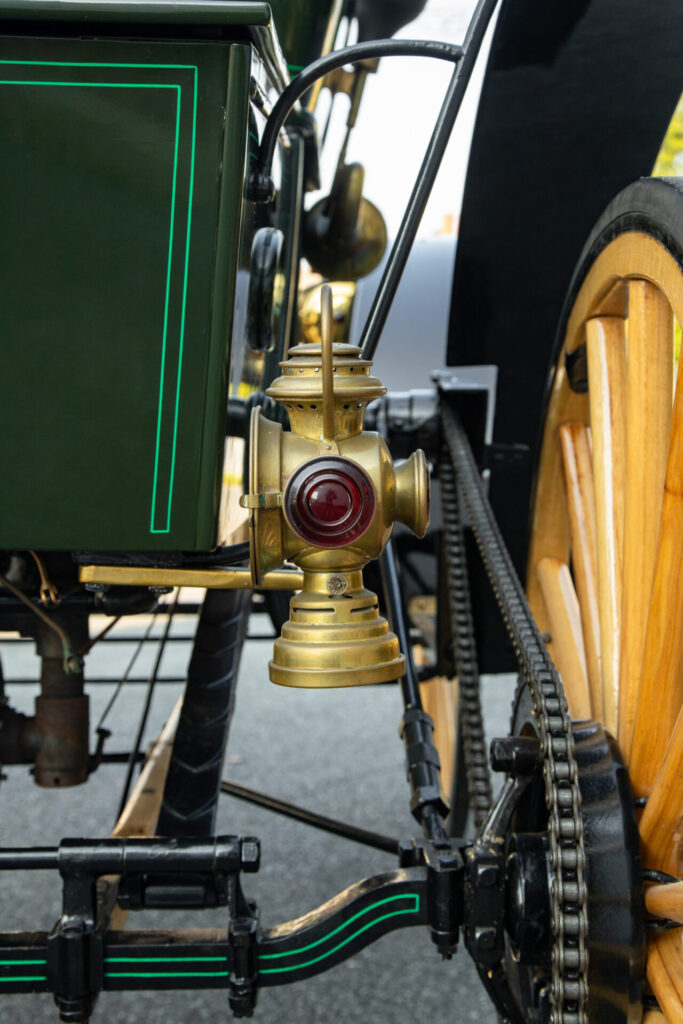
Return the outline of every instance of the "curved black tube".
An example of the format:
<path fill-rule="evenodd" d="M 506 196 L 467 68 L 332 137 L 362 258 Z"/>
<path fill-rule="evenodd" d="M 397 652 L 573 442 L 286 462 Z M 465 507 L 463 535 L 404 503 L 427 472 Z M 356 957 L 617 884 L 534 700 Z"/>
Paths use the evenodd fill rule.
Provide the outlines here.
<path fill-rule="evenodd" d="M 316 80 L 339 67 L 364 60 L 392 56 L 424 56 L 456 62 L 462 58 L 464 52 L 460 46 L 437 41 L 387 39 L 354 44 L 335 51 L 316 60 L 296 76 L 282 93 L 271 111 L 263 132 L 255 174 L 261 181 L 270 177 L 277 137 L 293 105 L 310 87 Z"/>

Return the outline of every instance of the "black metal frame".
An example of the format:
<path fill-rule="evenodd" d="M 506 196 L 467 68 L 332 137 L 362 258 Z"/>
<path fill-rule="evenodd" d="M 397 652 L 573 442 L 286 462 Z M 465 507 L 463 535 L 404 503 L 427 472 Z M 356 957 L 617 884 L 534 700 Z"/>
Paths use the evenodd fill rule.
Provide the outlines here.
<path fill-rule="evenodd" d="M 441 820 L 448 810 L 440 796 L 438 756 L 432 740 L 432 721 L 423 711 L 411 660 L 402 688 L 406 712 L 402 724 L 412 795 L 411 807 L 427 838 L 401 842 L 223 783 L 221 789 L 337 834 L 398 854 L 399 870 L 358 882 L 304 918 L 260 931 L 257 907 L 242 893 L 241 874 L 259 869 L 259 840 L 238 837 L 150 839 L 64 840 L 58 848 L 0 849 L 0 870 L 59 870 L 63 885 L 63 913 L 52 933 L 0 933 L 0 981 L 5 992 L 52 991 L 64 1022 L 86 1022 L 100 990 L 203 988 L 226 988 L 234 1015 L 249 1016 L 254 1008 L 258 987 L 287 984 L 329 969 L 389 931 L 402 927 L 428 924 L 438 949 L 447 957 L 455 951 L 462 914 L 463 872 L 462 840 L 448 840 Z M 98 903 L 97 880 L 106 875 L 119 875 L 118 901 L 126 909 L 227 906 L 228 924 L 225 931 L 149 932 L 107 932 L 107 915 Z M 410 652 L 392 547 L 385 554 L 386 597 L 395 626 Z"/>
<path fill-rule="evenodd" d="M 438 754 L 433 742 L 433 723 L 423 710 L 412 657 L 394 552 L 389 543 L 382 560 L 386 605 L 407 656 L 407 672 L 401 683 L 405 712 L 400 729 L 406 750 L 412 812 L 423 827 L 425 840 L 400 840 L 325 817 L 223 781 L 222 790 L 341 836 L 397 854 L 399 869 L 360 881 L 304 917 L 266 930 L 258 927 L 258 907 L 243 894 L 241 874 L 259 869 L 260 841 L 247 837 L 63 840 L 58 848 L 0 849 L 0 870 L 59 870 L 63 887 L 63 913 L 51 933 L 0 933 L 0 982 L 4 992 L 53 992 L 62 1020 L 71 1024 L 87 1022 L 100 990 L 207 988 L 226 989 L 234 1016 L 251 1016 L 259 988 L 292 983 L 328 970 L 388 932 L 403 927 L 427 925 L 438 950 L 447 958 L 456 951 L 463 910 L 465 841 L 448 838 L 442 821 L 449 809 L 441 797 Z M 227 907 L 225 930 L 108 932 L 107 902 L 98 891 L 98 878 L 119 875 L 118 903 L 126 909 Z"/>

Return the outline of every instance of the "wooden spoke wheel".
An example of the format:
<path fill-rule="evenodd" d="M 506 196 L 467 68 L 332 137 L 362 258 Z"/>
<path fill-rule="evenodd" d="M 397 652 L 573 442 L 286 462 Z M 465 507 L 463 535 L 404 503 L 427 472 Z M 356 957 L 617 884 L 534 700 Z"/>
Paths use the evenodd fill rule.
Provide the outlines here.
<path fill-rule="evenodd" d="M 610 204 L 591 235 L 577 267 L 561 323 L 559 354 L 547 410 L 536 488 L 527 581 L 529 600 L 564 682 L 572 718 L 596 718 L 617 738 L 635 796 L 648 799 L 639 822 L 643 866 L 683 877 L 683 418 L 683 373 L 677 373 L 683 311 L 683 179 L 647 179 L 630 186 Z M 653 1012 L 652 1020 L 683 1021 L 683 938 L 680 929 L 649 933 L 646 976 L 665 1018 Z M 683 922 L 682 885 L 654 886 L 645 892 L 651 914 Z"/>

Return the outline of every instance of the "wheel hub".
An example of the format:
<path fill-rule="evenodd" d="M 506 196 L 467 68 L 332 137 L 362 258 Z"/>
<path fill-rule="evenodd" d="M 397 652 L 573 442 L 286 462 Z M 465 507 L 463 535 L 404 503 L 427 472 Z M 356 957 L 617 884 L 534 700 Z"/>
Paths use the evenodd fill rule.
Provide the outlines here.
<path fill-rule="evenodd" d="M 550 952 L 552 944 L 550 876 L 550 853 L 547 835 L 540 833 L 516 833 L 511 840 L 511 848 L 506 861 L 506 892 L 505 929 L 510 941 L 512 953 L 516 961 L 522 964 L 550 966 Z"/>
<path fill-rule="evenodd" d="M 574 755 L 578 771 L 587 885 L 588 1020 L 609 1024 L 634 1024 L 641 1019 L 645 948 L 644 912 L 638 832 L 628 775 L 615 742 L 598 722 L 586 721 L 573 724 Z M 536 769 L 517 798 L 506 839 L 505 971 L 525 1019 L 542 1022 L 549 1019 L 548 990 L 550 986 L 552 938 L 559 924 L 552 917 L 552 891 L 563 882 L 552 870 L 548 834 L 548 817 L 542 772 Z M 512 730 L 528 745 L 534 725 L 531 703 L 526 689 L 519 692 Z M 565 914 L 564 932 L 572 929 L 571 914 Z M 577 928 L 581 908 L 576 907 Z M 559 947 L 554 946 L 553 955 L 557 958 Z"/>

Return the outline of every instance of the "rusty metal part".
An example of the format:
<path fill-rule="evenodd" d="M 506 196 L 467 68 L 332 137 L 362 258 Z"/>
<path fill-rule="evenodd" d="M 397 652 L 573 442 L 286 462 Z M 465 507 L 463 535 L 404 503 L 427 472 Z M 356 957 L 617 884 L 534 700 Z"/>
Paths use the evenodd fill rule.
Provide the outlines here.
<path fill-rule="evenodd" d="M 77 785 L 85 782 L 88 776 L 89 756 L 89 698 L 84 695 L 84 679 L 82 671 L 65 671 L 59 637 L 52 628 L 42 624 L 36 640 L 36 650 L 41 659 L 40 696 L 35 699 L 35 726 L 40 739 L 40 746 L 35 758 L 35 780 L 38 785 L 51 788 Z M 88 626 L 86 617 L 65 614 L 61 611 L 54 613 L 54 618 L 69 638 L 71 649 L 81 648 L 88 643 Z"/>
<path fill-rule="evenodd" d="M 16 711 L 4 701 L 0 705 L 0 763 L 9 765 L 33 763 L 40 744 L 40 738 L 36 729 L 35 718 Z"/>
<path fill-rule="evenodd" d="M 66 672 L 79 672 L 82 667 L 82 661 L 73 649 L 68 635 L 59 620 L 59 616 L 49 615 L 39 606 L 33 602 L 28 595 L 5 576 L 0 575 L 0 585 L 6 588 L 34 614 L 39 618 L 43 626 L 47 626 L 57 634 L 60 639 L 64 668 Z"/>
<path fill-rule="evenodd" d="M 72 786 L 85 782 L 88 776 L 89 742 L 89 698 L 84 695 L 69 697 L 51 697 L 41 696 L 36 698 L 35 728 L 40 738 L 40 746 L 35 759 L 35 780 L 38 785 L 49 788 Z"/>
<path fill-rule="evenodd" d="M 34 775 L 37 784 L 48 788 L 72 786 L 86 781 L 89 770 L 89 698 L 83 694 L 84 682 L 82 671 L 66 670 L 63 654 L 63 637 L 67 637 L 69 648 L 86 646 L 88 641 L 87 617 L 56 612 L 57 632 L 54 622 L 41 624 L 36 637 L 36 650 L 41 659 L 40 695 L 35 700 L 35 716 L 26 716 L 9 707 L 4 701 L 0 706 L 0 761 L 9 764 L 35 764 Z"/>
<path fill-rule="evenodd" d="M 41 602 L 45 605 L 52 604 L 57 605 L 60 600 L 59 594 L 56 587 L 51 581 L 48 576 L 47 571 L 42 560 L 34 550 L 29 551 L 36 564 L 40 577 L 40 590 Z"/>

